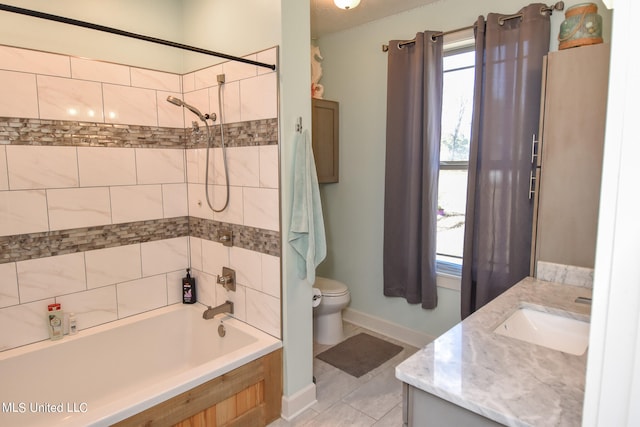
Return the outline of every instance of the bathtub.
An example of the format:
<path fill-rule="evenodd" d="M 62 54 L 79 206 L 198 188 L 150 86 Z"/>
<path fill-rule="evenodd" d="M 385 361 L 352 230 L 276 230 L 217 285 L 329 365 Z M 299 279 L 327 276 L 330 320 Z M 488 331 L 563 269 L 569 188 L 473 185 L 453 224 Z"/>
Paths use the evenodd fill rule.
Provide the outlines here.
<path fill-rule="evenodd" d="M 219 315 L 210 320 L 201 319 L 205 306 L 177 304 L 81 331 L 77 335 L 64 337 L 61 341 L 44 341 L 0 353 L 0 426 L 97 426 L 110 425 L 146 410 L 281 348 L 281 341 L 229 316 Z M 217 329 L 222 322 L 227 334 L 221 338 Z"/>

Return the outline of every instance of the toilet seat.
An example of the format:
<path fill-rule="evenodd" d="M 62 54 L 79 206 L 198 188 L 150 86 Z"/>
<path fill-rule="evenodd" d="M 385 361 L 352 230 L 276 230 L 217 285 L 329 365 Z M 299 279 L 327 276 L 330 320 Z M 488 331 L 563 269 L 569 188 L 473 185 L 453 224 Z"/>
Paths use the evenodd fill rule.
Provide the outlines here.
<path fill-rule="evenodd" d="M 322 277 L 316 277 L 316 280 L 313 286 L 321 291 L 323 297 L 337 297 L 346 295 L 349 292 L 347 286 L 341 282 L 334 280 Z"/>

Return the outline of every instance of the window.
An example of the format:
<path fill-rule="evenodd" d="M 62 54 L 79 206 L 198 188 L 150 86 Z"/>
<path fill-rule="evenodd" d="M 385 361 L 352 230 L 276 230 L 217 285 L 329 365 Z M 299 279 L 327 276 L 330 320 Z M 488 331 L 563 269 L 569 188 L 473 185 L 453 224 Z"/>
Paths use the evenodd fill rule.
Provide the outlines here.
<path fill-rule="evenodd" d="M 475 53 L 467 41 L 466 47 L 448 50 L 445 43 L 445 56 L 443 62 L 443 100 L 441 145 L 438 200 L 436 261 L 438 273 L 461 276 L 463 250 L 469 152 L 474 83 L 474 71 Z"/>

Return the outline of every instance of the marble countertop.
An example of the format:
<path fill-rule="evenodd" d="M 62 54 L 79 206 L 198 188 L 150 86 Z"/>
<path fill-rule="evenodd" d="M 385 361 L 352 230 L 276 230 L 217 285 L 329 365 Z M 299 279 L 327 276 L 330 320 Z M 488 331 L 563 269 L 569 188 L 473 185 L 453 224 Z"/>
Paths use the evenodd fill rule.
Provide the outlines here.
<path fill-rule="evenodd" d="M 520 306 L 531 306 L 544 311 L 558 311 L 575 318 L 588 321 L 591 307 L 574 301 L 577 296 L 590 297 L 592 290 L 588 288 L 542 281 L 532 278 L 526 278 L 426 346 L 396 367 L 396 377 L 404 382 L 490 419 L 509 426 L 577 426 L 581 425 L 587 355 L 576 356 L 497 334 L 492 331 Z"/>

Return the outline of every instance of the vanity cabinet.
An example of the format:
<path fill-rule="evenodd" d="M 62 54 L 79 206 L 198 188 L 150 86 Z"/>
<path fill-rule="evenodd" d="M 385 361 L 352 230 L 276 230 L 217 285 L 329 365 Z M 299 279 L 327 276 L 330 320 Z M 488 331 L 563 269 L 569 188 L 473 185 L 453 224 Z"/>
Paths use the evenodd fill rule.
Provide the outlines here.
<path fill-rule="evenodd" d="M 339 106 L 338 102 L 320 99 L 312 99 L 312 142 L 313 152 L 316 164 L 316 169 L 319 183 L 335 183 L 339 181 Z"/>
<path fill-rule="evenodd" d="M 532 248 L 532 274 L 536 273 L 536 261 L 541 261 L 590 268 L 594 266 L 597 223 L 599 203 L 608 84 L 609 54 L 609 44 L 598 44 L 549 53 L 545 59 L 541 103 L 540 140 L 537 150 L 536 185 Z"/>

